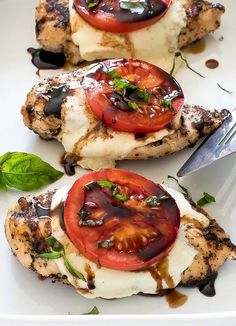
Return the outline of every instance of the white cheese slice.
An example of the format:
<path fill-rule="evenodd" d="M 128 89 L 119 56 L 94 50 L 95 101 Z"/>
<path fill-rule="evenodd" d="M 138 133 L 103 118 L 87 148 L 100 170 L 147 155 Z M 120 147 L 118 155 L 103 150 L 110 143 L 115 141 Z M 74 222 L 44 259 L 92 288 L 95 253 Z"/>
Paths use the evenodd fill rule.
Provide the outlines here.
<path fill-rule="evenodd" d="M 132 133 L 116 131 L 106 126 L 96 119 L 91 111 L 86 105 L 86 101 L 84 92 L 82 88 L 78 88 L 73 91 L 73 95 L 68 95 L 62 106 L 62 118 L 63 124 L 61 133 L 58 135 L 58 139 L 63 145 L 66 152 L 73 153 L 82 158 L 80 164 L 84 167 L 95 169 L 107 167 L 114 167 L 115 163 L 115 160 L 120 160 L 126 157 L 130 152 L 136 148 L 144 146 L 162 139 L 166 136 L 172 134 L 175 130 L 165 128 L 159 131 L 147 134 L 144 137 L 138 138 Z M 178 128 L 181 111 L 180 110 L 173 123 L 174 128 Z"/>
<path fill-rule="evenodd" d="M 92 61 L 98 59 L 126 57 L 125 58 L 134 57 L 154 64 L 169 72 L 173 64 L 174 55 L 178 48 L 178 39 L 181 31 L 186 25 L 186 13 L 184 6 L 188 0 L 173 0 L 172 3 L 167 12 L 159 21 L 147 27 L 132 32 L 120 34 L 118 33 L 110 33 L 97 29 L 86 22 L 76 11 L 73 6 L 73 0 L 69 0 L 70 23 L 72 32 L 72 39 L 75 45 L 79 46 L 81 58 L 88 61 Z"/>
<path fill-rule="evenodd" d="M 62 275 L 66 275 L 69 281 L 81 295 L 90 298 L 102 297 L 107 299 L 124 297 L 139 293 L 155 294 L 161 290 L 176 287 L 181 280 L 181 273 L 191 265 L 197 252 L 195 248 L 189 244 L 185 234 L 185 226 L 181 224 L 178 236 L 173 247 L 165 259 L 167 279 L 160 276 L 158 282 L 152 275 L 150 269 L 136 272 L 134 271 L 130 272 L 114 270 L 98 266 L 79 253 L 60 226 L 59 217 L 55 210 L 52 217 L 52 235 L 64 246 L 66 257 L 70 262 L 79 272 L 83 274 L 86 280 L 88 265 L 94 276 L 95 289 L 88 289 L 88 283 L 72 275 L 66 268 L 62 258 L 55 260 L 56 263 Z M 209 224 L 208 218 L 202 214 L 195 211 L 184 197 L 183 195 L 163 184 L 163 187 L 175 200 L 180 210 L 181 217 L 187 215 L 201 223 L 203 227 Z M 70 187 L 64 187 L 56 192 L 52 199 L 51 211 L 58 206 L 60 202 L 66 199 Z M 168 279 L 171 279 L 171 285 L 169 284 Z"/>

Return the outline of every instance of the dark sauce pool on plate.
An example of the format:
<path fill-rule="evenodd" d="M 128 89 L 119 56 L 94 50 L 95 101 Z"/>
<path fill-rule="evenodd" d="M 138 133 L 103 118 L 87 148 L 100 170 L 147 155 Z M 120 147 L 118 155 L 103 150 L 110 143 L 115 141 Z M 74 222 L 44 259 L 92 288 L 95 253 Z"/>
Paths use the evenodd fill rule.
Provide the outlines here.
<path fill-rule="evenodd" d="M 30 53 L 32 57 L 31 61 L 39 70 L 46 69 L 59 69 L 63 67 L 66 61 L 64 53 L 54 53 L 40 49 L 36 49 L 31 47 L 27 49 L 28 53 Z"/>
<path fill-rule="evenodd" d="M 214 69 L 218 67 L 219 66 L 219 62 L 217 60 L 213 59 L 210 59 L 205 62 L 206 67 L 210 69 Z"/>

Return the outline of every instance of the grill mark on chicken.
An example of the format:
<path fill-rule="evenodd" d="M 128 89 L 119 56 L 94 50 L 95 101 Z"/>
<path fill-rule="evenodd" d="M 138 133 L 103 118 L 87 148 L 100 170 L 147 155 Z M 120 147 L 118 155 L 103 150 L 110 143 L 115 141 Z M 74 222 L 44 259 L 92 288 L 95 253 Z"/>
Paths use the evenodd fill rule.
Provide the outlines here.
<path fill-rule="evenodd" d="M 36 20 L 36 35 L 38 36 L 40 33 L 42 29 L 44 24 L 47 22 L 53 21 L 53 27 L 62 29 L 66 29 L 69 25 L 69 9 L 65 2 L 60 3 L 60 1 L 56 0 L 47 0 L 45 1 L 47 2 L 43 1 L 41 2 L 44 3 L 47 16 L 43 16 L 40 20 Z"/>
<path fill-rule="evenodd" d="M 209 3 L 211 2 L 205 1 L 204 2 L 198 1 L 194 1 L 186 10 L 187 17 L 192 18 L 196 18 L 202 12 L 206 12 L 209 8 L 210 5 L 212 9 L 213 8 L 217 10 L 220 10 L 223 14 L 225 11 L 225 10 L 224 6 L 218 3 L 214 4 Z"/>
<path fill-rule="evenodd" d="M 200 106 L 194 105 L 196 106 L 184 105 L 181 118 L 181 124 L 179 128 L 172 134 L 163 138 L 161 141 L 154 142 L 145 146 L 137 148 L 130 153 L 128 155 L 125 159 L 146 159 L 150 157 L 160 157 L 166 155 L 171 154 L 189 146 L 193 146 L 199 139 L 199 138 L 212 133 L 215 129 L 219 127 L 229 112 L 225 109 L 219 112 L 217 111 L 210 112 L 212 111 L 205 110 Z"/>
<path fill-rule="evenodd" d="M 60 274 L 57 266 L 53 260 L 38 258 L 37 254 L 49 251 L 47 244 L 44 239 L 51 235 L 51 217 L 40 218 L 37 214 L 34 203 L 39 202 L 46 207 L 50 208 L 52 199 L 54 192 L 49 192 L 45 194 L 35 197 L 29 196 L 20 198 L 16 204 L 9 210 L 5 226 L 6 236 L 13 253 L 25 267 L 31 269 L 43 277 L 51 277 L 68 284 L 66 276 Z M 193 263 L 182 273 L 180 285 L 185 287 L 202 286 L 211 278 L 215 277 L 221 265 L 228 259 L 236 259 L 236 249 L 229 237 L 218 224 L 215 219 L 212 219 L 203 209 L 196 207 L 192 207 L 206 216 L 210 221 L 208 226 L 204 227 L 199 223 L 193 223 L 192 219 L 185 216 L 180 220 L 185 229 L 185 235 L 190 244 L 197 250 L 197 254 L 194 259 Z M 153 272 L 153 277 L 160 277 L 159 272 L 157 274 Z M 32 222 L 37 226 L 32 229 Z"/>
<path fill-rule="evenodd" d="M 79 47 L 74 44 L 71 39 L 71 31 L 69 21 L 69 0 L 40 0 L 40 2 L 36 9 L 36 33 L 37 39 L 44 49 L 53 52 L 64 52 L 67 59 L 72 65 L 75 65 L 82 61 L 80 53 Z M 217 29 L 220 25 L 220 19 L 225 10 L 221 4 L 214 4 L 201 0 L 190 0 L 186 9 L 187 22 L 185 27 L 181 32 L 179 36 L 179 49 L 183 48 L 195 41 L 199 40 L 209 33 Z"/>

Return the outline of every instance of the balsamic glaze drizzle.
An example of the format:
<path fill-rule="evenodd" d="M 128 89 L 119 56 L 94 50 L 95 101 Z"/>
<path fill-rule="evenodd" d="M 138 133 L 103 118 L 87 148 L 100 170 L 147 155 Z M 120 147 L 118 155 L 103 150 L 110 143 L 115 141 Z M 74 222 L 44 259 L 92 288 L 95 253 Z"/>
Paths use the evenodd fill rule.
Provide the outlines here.
<path fill-rule="evenodd" d="M 64 53 L 54 53 L 40 49 L 36 49 L 31 47 L 27 49 L 28 53 L 30 53 L 32 57 L 31 62 L 39 69 L 59 69 L 63 67 L 65 63 L 65 57 Z"/>
<path fill-rule="evenodd" d="M 43 207 L 41 203 L 39 202 L 35 203 L 34 205 L 36 212 L 37 216 L 40 217 L 50 216 L 50 209 L 48 208 Z"/>
<path fill-rule="evenodd" d="M 204 280 L 199 283 L 198 286 L 199 291 L 206 296 L 210 297 L 215 296 L 216 293 L 215 288 L 215 282 L 217 275 L 217 273 L 212 273 L 211 275 Z"/>
<path fill-rule="evenodd" d="M 62 85 L 63 86 L 56 87 L 52 87 L 48 92 L 43 94 L 44 95 L 48 97 L 48 99 L 44 108 L 44 112 L 46 116 L 53 115 L 59 119 L 61 118 L 61 106 L 64 100 L 68 94 L 69 88 L 68 86 Z"/>

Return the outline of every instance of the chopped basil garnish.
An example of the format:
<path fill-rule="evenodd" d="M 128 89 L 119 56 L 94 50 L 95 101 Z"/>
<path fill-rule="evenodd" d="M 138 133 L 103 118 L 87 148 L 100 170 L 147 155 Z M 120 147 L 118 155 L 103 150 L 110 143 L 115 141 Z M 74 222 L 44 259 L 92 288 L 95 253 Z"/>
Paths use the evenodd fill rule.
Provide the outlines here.
<path fill-rule="evenodd" d="M 95 7 L 99 4 L 100 0 L 86 0 L 86 2 L 87 8 L 90 10 L 95 8 L 93 7 Z"/>
<path fill-rule="evenodd" d="M 65 254 L 64 249 L 60 242 L 56 240 L 53 236 L 48 236 L 50 237 L 45 238 L 45 240 L 47 243 L 54 251 L 46 253 L 44 253 L 36 255 L 37 258 L 56 259 L 63 257 L 64 263 L 67 270 L 74 276 L 75 276 L 84 281 L 86 281 L 82 273 L 75 269 L 68 259 Z"/>
<path fill-rule="evenodd" d="M 160 205 L 159 198 L 158 200 L 157 196 L 149 196 L 146 200 L 145 202 L 146 206 L 155 207 L 159 206 Z"/>
<path fill-rule="evenodd" d="M 122 89 L 122 90 L 126 88 L 131 89 L 136 89 L 137 87 L 137 86 L 133 84 L 126 80 L 122 79 L 114 79 L 113 82 L 114 87 L 117 89 Z"/>
<path fill-rule="evenodd" d="M 128 105 L 131 109 L 136 110 L 139 108 L 136 102 L 130 101 L 128 101 Z"/>
<path fill-rule="evenodd" d="M 50 165 L 42 160 L 37 155 L 20 152 L 8 152 L 0 157 L 0 190 L 7 190 L 8 187 L 17 189 L 25 191 L 29 191 L 40 188 L 53 182 L 57 180 L 62 177 L 63 173 L 55 169 Z"/>
<path fill-rule="evenodd" d="M 83 220 L 89 216 L 89 212 L 86 210 L 82 208 L 81 208 L 79 212 L 79 217 L 80 215 L 81 220 Z"/>
<path fill-rule="evenodd" d="M 119 193 L 118 190 L 118 185 L 116 184 L 115 183 L 113 189 L 112 187 L 112 192 L 113 196 L 114 196 Z"/>
<path fill-rule="evenodd" d="M 47 241 L 48 246 L 50 246 L 53 250 L 54 251 L 59 252 L 63 251 L 63 247 L 60 243 L 60 242 L 56 240 L 53 236 L 51 236 L 46 238 L 45 239 L 46 243 Z"/>
<path fill-rule="evenodd" d="M 134 101 L 129 100 L 129 95 L 130 91 L 132 91 L 136 94 L 134 94 L 138 99 L 143 101 L 148 104 L 150 101 L 151 96 L 150 95 L 147 91 L 139 88 L 139 87 L 125 79 L 122 79 L 122 78 L 119 74 L 114 71 L 111 71 L 107 72 L 108 76 L 112 79 L 113 85 L 117 93 L 121 95 L 127 103 L 130 108 L 134 110 L 138 110 L 138 104 Z"/>
<path fill-rule="evenodd" d="M 82 280 L 86 282 L 86 281 L 82 273 L 81 273 L 76 269 L 74 267 L 70 262 L 66 256 L 64 254 L 64 262 L 65 266 L 70 273 L 74 276 L 75 276 Z"/>
<path fill-rule="evenodd" d="M 160 104 L 162 105 L 164 109 L 167 109 L 171 111 L 171 112 L 175 112 L 175 111 L 172 105 L 171 100 L 167 99 L 169 100 L 165 99 L 162 99 L 164 100 L 161 100 Z"/>
<path fill-rule="evenodd" d="M 125 195 L 119 194 L 118 191 L 118 185 L 114 183 L 107 180 L 100 180 L 96 182 L 91 182 L 85 185 L 85 187 L 89 190 L 93 189 L 95 186 L 106 187 L 112 190 L 112 193 L 115 198 L 121 201 L 125 201 L 129 198 Z M 89 214 L 90 213 L 83 209 L 81 209 L 80 212 L 80 216 L 82 219 L 86 218 Z M 89 226 L 93 226 L 92 225 L 93 220 L 92 222 L 89 222 Z M 86 224 L 82 224 L 80 225 L 84 225 Z M 86 222 L 88 221 L 83 221 Z M 82 213 L 82 217 L 81 215 Z"/>
<path fill-rule="evenodd" d="M 138 87 L 135 91 L 136 95 L 146 103 L 148 104 L 150 101 L 150 94 L 149 94 L 145 91 L 139 88 Z"/>
<path fill-rule="evenodd" d="M 118 185 L 114 183 L 104 180 L 102 180 L 97 182 L 99 186 L 103 187 L 107 187 L 111 189 L 112 191 L 113 196 L 120 201 L 125 201 L 129 198 L 125 195 L 119 194 L 118 191 Z"/>
<path fill-rule="evenodd" d="M 97 184 L 101 187 L 107 187 L 111 189 L 115 187 L 116 185 L 112 182 L 105 180 L 99 180 L 101 181 L 97 181 Z"/>
<path fill-rule="evenodd" d="M 63 257 L 63 258 L 66 269 L 74 276 L 86 282 L 86 280 L 83 274 L 76 269 L 71 263 L 66 256 L 65 254 Z"/>
<path fill-rule="evenodd" d="M 38 253 L 37 257 L 51 259 L 57 259 L 63 257 L 64 253 L 64 251 L 63 247 L 60 242 L 56 240 L 57 239 L 52 236 L 48 236 L 50 237 L 45 238 L 45 240 L 48 246 L 52 248 L 53 251 L 51 252 L 39 254 Z"/>
<path fill-rule="evenodd" d="M 184 60 L 184 62 L 186 66 L 186 67 L 196 74 L 203 78 L 205 78 L 202 74 L 198 72 L 191 67 L 190 66 L 187 60 L 183 55 L 182 52 L 178 51 L 180 52 L 176 52 L 174 58 L 172 68 L 170 72 L 171 75 L 173 75 L 175 69 L 176 63 L 176 58 L 179 57 L 180 57 L 183 62 Z"/>
<path fill-rule="evenodd" d="M 209 203 L 215 202 L 216 200 L 214 199 L 216 198 L 206 192 L 204 192 L 203 195 L 203 197 L 197 201 L 197 205 L 200 207 L 201 207 Z"/>
<path fill-rule="evenodd" d="M 233 94 L 233 91 L 230 91 L 221 86 L 219 83 L 217 83 L 218 87 L 222 90 L 231 95 Z"/>
<path fill-rule="evenodd" d="M 109 71 L 108 70 L 107 75 L 112 79 L 121 79 L 121 75 L 116 72 L 113 70 Z"/>
<path fill-rule="evenodd" d="M 99 248 L 103 248 L 108 249 L 114 247 L 114 241 L 112 240 L 103 240 L 105 241 L 101 241 L 97 242 L 97 247 Z"/>
<path fill-rule="evenodd" d="M 188 189 L 183 186 L 179 183 L 178 179 L 176 179 L 176 178 L 172 176 L 168 176 L 169 179 L 172 179 L 176 181 L 178 185 L 183 191 L 185 196 L 190 197 Z"/>
<path fill-rule="evenodd" d="M 85 315 L 98 315 L 99 313 L 99 311 L 97 307 L 95 305 L 92 310 L 90 312 L 82 314 Z"/>
<path fill-rule="evenodd" d="M 120 194 L 115 194 L 114 197 L 120 201 L 127 201 L 128 200 L 128 196 Z"/>
<path fill-rule="evenodd" d="M 144 5 L 143 2 L 139 1 L 131 1 L 133 2 L 129 1 L 120 1 L 120 8 L 123 9 L 128 10 L 132 13 L 137 14 L 141 14 L 143 13 L 145 8 L 144 9 Z"/>
<path fill-rule="evenodd" d="M 101 180 L 97 181 L 93 181 L 85 185 L 85 188 L 90 191 L 92 189 L 97 186 L 102 187 L 100 188 L 106 187 L 112 190 L 112 194 L 117 200 L 123 202 L 129 199 L 130 198 L 126 195 L 122 194 L 119 193 L 118 185 L 114 183 L 107 180 Z M 103 224 L 103 219 L 94 220 L 92 219 L 87 219 L 87 217 L 91 214 L 88 210 L 83 207 L 82 207 L 79 212 L 78 214 L 80 218 L 79 223 L 79 225 L 84 226 L 94 227 L 95 226 L 99 226 Z M 92 202 L 91 204 L 90 202 L 90 208 L 91 206 Z"/>
<path fill-rule="evenodd" d="M 55 251 L 52 252 L 39 254 L 35 257 L 50 259 L 57 259 L 63 257 L 64 254 L 63 251 L 59 252 Z"/>
<path fill-rule="evenodd" d="M 83 226 L 99 226 L 103 224 L 103 220 L 99 219 L 101 220 L 80 220 L 79 224 Z"/>

